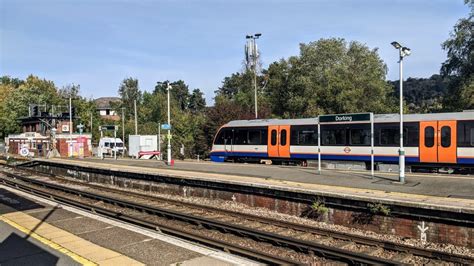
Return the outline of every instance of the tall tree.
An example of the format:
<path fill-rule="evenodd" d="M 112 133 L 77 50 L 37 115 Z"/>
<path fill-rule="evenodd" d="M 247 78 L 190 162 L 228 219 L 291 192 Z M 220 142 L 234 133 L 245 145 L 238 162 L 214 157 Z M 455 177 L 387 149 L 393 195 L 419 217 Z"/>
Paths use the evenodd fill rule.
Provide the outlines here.
<path fill-rule="evenodd" d="M 442 44 L 443 49 L 447 51 L 447 59 L 442 65 L 441 70 L 441 74 L 446 77 L 450 77 L 449 91 L 448 96 L 445 101 L 445 109 L 452 111 L 459 111 L 465 109 L 474 109 L 474 23 L 474 0 L 465 0 L 466 5 L 470 6 L 470 12 L 467 18 L 463 18 L 458 21 L 454 27 L 454 30 L 451 34 L 449 39 Z"/>
<path fill-rule="evenodd" d="M 380 58 L 376 49 L 370 49 L 366 46 L 355 41 L 347 43 L 344 39 L 334 38 L 330 39 L 321 39 L 315 42 L 300 45 L 300 55 L 291 57 L 287 60 L 282 59 L 278 62 L 271 64 L 268 71 L 269 75 L 269 84 L 266 93 L 272 105 L 272 112 L 280 116 L 295 118 L 300 117 L 313 117 L 319 114 L 330 113 L 373 112 L 377 113 L 390 112 L 394 105 L 390 102 L 394 100 L 389 97 L 390 87 L 385 80 L 387 70 L 386 66 Z"/>
<path fill-rule="evenodd" d="M 203 92 L 202 92 L 198 89 L 194 89 L 192 93 L 189 98 L 189 110 L 195 113 L 203 111 L 206 106 L 206 103 Z"/>
<path fill-rule="evenodd" d="M 182 110 L 186 110 L 188 109 L 190 93 L 189 95 L 189 88 L 187 84 L 182 80 L 177 80 L 179 81 L 171 82 L 167 81 L 159 82 L 157 84 L 154 91 L 155 93 L 157 92 L 165 94 L 167 93 L 167 86 L 168 82 L 170 84 L 172 88 L 170 92 L 170 96 L 172 100 L 172 104 L 178 107 Z"/>
<path fill-rule="evenodd" d="M 138 80 L 130 77 L 125 79 L 121 82 L 121 83 L 119 87 L 119 94 L 121 97 L 122 102 L 122 106 L 120 107 L 126 107 L 126 111 L 131 117 L 134 113 L 134 101 L 137 101 L 137 105 L 140 102 L 141 98 L 141 92 L 139 88 Z"/>

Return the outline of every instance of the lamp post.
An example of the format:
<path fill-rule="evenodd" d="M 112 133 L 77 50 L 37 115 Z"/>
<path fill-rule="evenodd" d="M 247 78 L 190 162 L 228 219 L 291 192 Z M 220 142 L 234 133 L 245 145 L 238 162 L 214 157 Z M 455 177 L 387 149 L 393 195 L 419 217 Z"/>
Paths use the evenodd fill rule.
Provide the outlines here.
<path fill-rule="evenodd" d="M 260 39 L 258 38 L 263 34 L 259 33 L 257 33 L 253 35 L 247 35 L 246 38 L 250 40 L 250 46 L 252 47 L 247 46 L 246 53 L 247 55 L 246 60 L 247 58 L 247 64 L 250 59 L 252 60 L 251 64 L 253 68 L 254 74 L 254 87 L 255 107 L 255 118 L 258 119 L 258 110 L 257 89 L 257 61 L 258 55 L 256 43 L 256 39 Z M 250 49 L 251 53 L 248 53 Z"/>
<path fill-rule="evenodd" d="M 167 86 L 167 106 L 168 124 L 169 128 L 168 129 L 168 133 L 167 137 L 168 141 L 167 148 L 167 161 L 168 165 L 171 165 L 171 135 L 170 112 L 170 91 L 172 87 L 171 86 L 168 81 Z"/>
<path fill-rule="evenodd" d="M 399 161 L 399 182 L 403 184 L 405 181 L 405 153 L 403 141 L 404 140 L 403 133 L 403 76 L 403 58 L 411 54 L 411 50 L 408 48 L 395 41 L 390 44 L 396 49 L 399 50 L 399 74 L 400 90 L 399 94 L 400 102 L 400 138 Z"/>

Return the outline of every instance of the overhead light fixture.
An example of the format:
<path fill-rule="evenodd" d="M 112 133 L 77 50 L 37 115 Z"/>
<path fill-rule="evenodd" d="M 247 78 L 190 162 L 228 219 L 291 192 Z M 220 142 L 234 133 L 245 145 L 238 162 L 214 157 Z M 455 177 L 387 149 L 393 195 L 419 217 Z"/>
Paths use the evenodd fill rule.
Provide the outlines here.
<path fill-rule="evenodd" d="M 395 41 L 394 41 L 390 44 L 393 46 L 397 49 L 400 49 L 402 47 L 401 44 Z"/>
<path fill-rule="evenodd" d="M 401 52 L 401 54 L 403 57 L 408 56 L 411 54 L 411 49 L 410 49 L 406 47 L 402 47 Z"/>

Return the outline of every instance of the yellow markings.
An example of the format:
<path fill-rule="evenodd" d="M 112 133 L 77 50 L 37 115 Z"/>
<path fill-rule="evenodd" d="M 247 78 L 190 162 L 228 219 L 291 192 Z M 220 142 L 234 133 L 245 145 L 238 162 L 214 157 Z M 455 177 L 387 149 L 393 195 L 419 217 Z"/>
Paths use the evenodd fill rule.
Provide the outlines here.
<path fill-rule="evenodd" d="M 56 227 L 44 222 L 25 213 L 21 212 L 14 212 L 0 215 L 0 220 L 6 223 L 37 240 L 45 245 L 50 247 L 68 256 L 79 263 L 86 265 L 110 265 L 114 263 L 117 265 L 143 265 L 142 263 L 117 252 L 98 245 L 81 238 L 69 232 Z"/>
<path fill-rule="evenodd" d="M 6 223 L 20 231 L 28 235 L 42 243 L 68 256 L 79 263 L 83 265 L 99 265 L 63 247 L 62 246 L 47 239 L 26 228 L 3 216 L 0 216 L 0 221 L 2 221 Z"/>

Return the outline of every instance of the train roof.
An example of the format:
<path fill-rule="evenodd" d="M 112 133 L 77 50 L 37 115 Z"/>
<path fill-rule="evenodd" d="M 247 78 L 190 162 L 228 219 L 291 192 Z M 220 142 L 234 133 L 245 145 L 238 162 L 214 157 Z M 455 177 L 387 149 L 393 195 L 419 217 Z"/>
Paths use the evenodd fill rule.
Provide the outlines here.
<path fill-rule="evenodd" d="M 266 119 L 244 120 L 236 120 L 228 122 L 224 127 L 246 127 L 261 126 L 284 125 L 313 125 L 318 123 L 318 117 L 314 118 L 290 119 Z M 430 121 L 445 120 L 474 120 L 474 111 L 466 111 L 462 112 L 440 113 L 418 114 L 404 114 L 404 122 Z M 375 114 L 374 119 L 375 123 L 399 122 L 399 114 Z M 362 123 L 360 122 L 352 122 L 355 123 Z"/>

